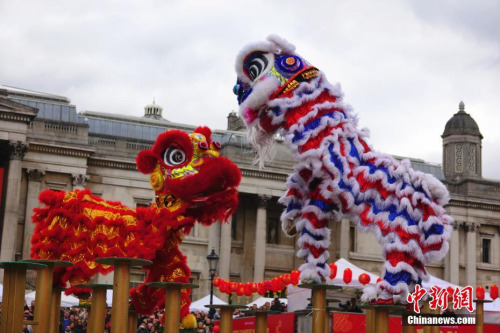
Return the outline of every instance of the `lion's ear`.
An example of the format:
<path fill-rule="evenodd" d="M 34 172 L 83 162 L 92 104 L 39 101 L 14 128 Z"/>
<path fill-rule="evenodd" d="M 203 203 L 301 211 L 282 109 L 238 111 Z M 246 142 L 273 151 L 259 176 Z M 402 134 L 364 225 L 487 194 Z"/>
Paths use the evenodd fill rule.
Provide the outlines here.
<path fill-rule="evenodd" d="M 138 153 L 136 160 L 136 164 L 137 168 L 141 173 L 145 174 L 149 174 L 153 172 L 156 167 L 158 163 L 158 159 L 154 153 L 150 150 L 145 150 Z"/>

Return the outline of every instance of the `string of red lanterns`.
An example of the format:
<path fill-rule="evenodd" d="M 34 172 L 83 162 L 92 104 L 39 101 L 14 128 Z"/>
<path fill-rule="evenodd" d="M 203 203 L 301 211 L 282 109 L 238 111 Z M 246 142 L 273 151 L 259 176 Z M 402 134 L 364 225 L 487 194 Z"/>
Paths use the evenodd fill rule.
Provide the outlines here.
<path fill-rule="evenodd" d="M 289 273 L 284 274 L 269 280 L 254 282 L 240 283 L 223 279 L 219 277 L 215 277 L 213 280 L 213 286 L 219 289 L 220 293 L 230 294 L 235 293 L 239 297 L 244 296 L 249 297 L 256 293 L 262 296 L 263 295 L 269 292 L 275 293 L 275 295 L 290 285 L 297 286 L 300 278 L 300 273 L 298 270 L 294 270 Z M 352 280 L 352 271 L 350 268 L 346 268 L 343 273 L 343 281 L 347 286 Z M 363 273 L 358 276 L 358 281 L 363 285 L 369 284 L 371 279 L 369 274 Z M 330 263 L 330 280 L 333 280 L 337 275 L 337 265 L 334 263 Z"/>

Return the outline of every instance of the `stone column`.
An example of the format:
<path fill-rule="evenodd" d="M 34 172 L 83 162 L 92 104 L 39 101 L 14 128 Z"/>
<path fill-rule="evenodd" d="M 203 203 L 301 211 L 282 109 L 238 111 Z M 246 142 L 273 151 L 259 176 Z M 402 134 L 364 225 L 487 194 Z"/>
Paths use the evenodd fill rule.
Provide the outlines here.
<path fill-rule="evenodd" d="M 254 268 L 254 277 L 253 281 L 258 282 L 264 279 L 264 273 L 266 257 L 266 235 L 267 227 L 266 223 L 267 217 L 267 204 L 271 197 L 267 196 L 259 195 L 258 197 L 258 201 L 256 219 L 256 228 L 255 245 Z"/>
<path fill-rule="evenodd" d="M 208 242 L 207 255 L 210 254 L 212 249 L 214 249 L 219 256 L 220 250 L 221 227 L 224 224 L 228 224 L 232 222 L 230 220 L 229 223 L 223 222 L 222 224 L 218 221 L 214 222 L 209 228 L 208 237 Z"/>
<path fill-rule="evenodd" d="M 231 247 L 232 244 L 231 229 L 232 228 L 231 223 L 223 223 L 220 228 L 220 251 L 219 258 L 220 256 L 219 265 L 219 276 L 223 279 L 229 280 L 230 267 Z"/>
<path fill-rule="evenodd" d="M 81 174 L 73 174 L 72 176 L 73 186 L 73 190 L 81 190 L 85 189 L 87 180 L 89 180 L 89 176 Z"/>
<path fill-rule="evenodd" d="M 341 220 L 340 231 L 340 247 L 339 251 L 340 257 L 345 259 L 347 260 L 349 259 L 350 239 L 350 221 L 347 219 L 343 219 Z"/>
<path fill-rule="evenodd" d="M 38 197 L 40 193 L 41 179 L 46 172 L 36 169 L 27 169 L 28 181 L 27 198 L 24 231 L 23 242 L 22 259 L 30 259 L 31 240 L 35 226 L 33 222 L 32 224 L 33 209 L 39 205 Z"/>
<path fill-rule="evenodd" d="M 476 286 L 476 257 L 477 253 L 476 242 L 476 231 L 480 225 L 473 223 L 468 223 L 463 225 L 464 229 L 466 233 L 466 285 L 470 285 L 474 287 Z"/>
<path fill-rule="evenodd" d="M 2 239 L 0 254 L 0 261 L 11 261 L 15 260 L 15 255 L 19 210 L 22 164 L 22 160 L 29 146 L 25 142 L 17 141 L 9 141 L 10 151 L 10 157 L 6 189 L 5 208 L 3 220 Z M 3 269 L 0 277 L 3 281 Z"/>
<path fill-rule="evenodd" d="M 453 225 L 453 229 L 450 240 L 449 253 L 449 259 L 448 270 L 449 276 L 447 277 L 450 282 L 454 284 L 459 285 L 459 229 L 456 223 Z"/>

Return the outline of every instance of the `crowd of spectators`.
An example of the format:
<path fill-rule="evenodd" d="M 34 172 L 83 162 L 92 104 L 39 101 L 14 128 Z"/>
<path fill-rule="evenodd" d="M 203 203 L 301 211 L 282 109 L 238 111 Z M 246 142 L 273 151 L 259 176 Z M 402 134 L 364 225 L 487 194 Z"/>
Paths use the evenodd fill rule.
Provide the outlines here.
<path fill-rule="evenodd" d="M 58 333 L 86 333 L 89 313 L 86 308 L 74 307 L 68 308 L 61 308 L 59 331 Z M 162 318 L 164 315 L 164 310 L 156 310 L 154 314 L 149 316 L 138 316 L 137 333 L 160 333 L 164 332 L 164 327 L 162 324 Z M 287 307 L 284 302 L 280 302 L 280 298 L 276 298 L 270 302 L 266 302 L 259 307 L 255 304 L 244 310 L 234 309 L 233 318 L 238 318 L 250 316 L 254 316 L 253 311 L 260 310 L 268 310 L 278 312 L 287 312 Z M 212 322 L 220 319 L 219 309 L 212 313 L 201 311 L 196 311 L 192 312 L 196 319 L 197 324 L 196 333 L 211 333 L 216 331 Z M 30 321 L 34 319 L 35 307 L 35 300 L 29 305 L 25 303 L 24 310 L 24 321 Z M 111 333 L 111 309 L 108 310 L 105 320 L 105 326 L 104 333 Z M 23 325 L 23 329 L 21 333 L 32 333 L 34 328 L 30 325 Z"/>
<path fill-rule="evenodd" d="M 360 313 L 364 312 L 362 310 L 357 303 L 357 299 L 355 298 L 351 298 L 351 300 L 346 301 L 346 303 L 345 304 L 339 303 L 339 307 L 343 310 L 341 311 L 350 312 Z"/>

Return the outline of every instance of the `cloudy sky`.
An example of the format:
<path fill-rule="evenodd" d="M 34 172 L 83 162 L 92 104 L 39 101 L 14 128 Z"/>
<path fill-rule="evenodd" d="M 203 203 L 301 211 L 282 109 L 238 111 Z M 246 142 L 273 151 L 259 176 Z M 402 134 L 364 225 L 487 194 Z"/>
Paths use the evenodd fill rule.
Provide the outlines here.
<path fill-rule="evenodd" d="M 234 60 L 238 51 L 247 42 L 261 40 L 271 33 L 277 33 L 296 45 L 297 52 L 326 73 L 330 82 L 341 82 L 347 103 L 352 105 L 360 119 L 360 126 L 370 128 L 372 145 L 377 151 L 423 159 L 429 162 L 442 163 L 441 135 L 447 122 L 457 111 L 461 99 L 483 133 L 483 177 L 500 179 L 500 1 L 493 0 L 457 1 L 453 0 L 309 1 L 175 1 L 171 0 L 37 1 L 0 0 L 0 84 L 66 96 L 82 111 L 87 110 L 141 116 L 145 105 L 155 99 L 164 109 L 164 117 L 171 121 L 196 125 L 204 124 L 217 129 L 226 129 L 226 114 L 238 108 L 232 89 L 235 81 Z"/>

